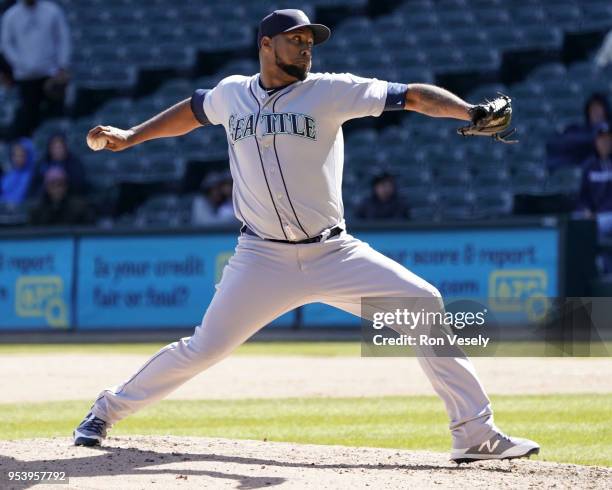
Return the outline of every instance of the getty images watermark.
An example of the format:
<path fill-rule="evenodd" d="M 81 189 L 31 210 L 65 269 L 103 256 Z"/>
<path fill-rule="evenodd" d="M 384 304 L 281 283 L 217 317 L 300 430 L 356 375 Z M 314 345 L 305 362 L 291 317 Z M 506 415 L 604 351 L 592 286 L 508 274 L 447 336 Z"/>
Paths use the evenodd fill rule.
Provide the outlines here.
<path fill-rule="evenodd" d="M 610 356 L 612 342 L 612 298 L 554 298 L 539 296 L 525 298 L 494 298 L 476 299 L 472 298 L 444 300 L 436 298 L 362 298 L 362 356 L 404 356 L 453 357 L 468 355 L 484 357 L 501 356 L 575 356 Z"/>
<path fill-rule="evenodd" d="M 490 337 L 479 333 L 476 337 L 462 337 L 451 330 L 446 332 L 440 331 L 441 336 L 432 336 L 432 329 L 437 326 L 460 330 L 469 327 L 485 325 L 485 316 L 488 310 L 484 309 L 476 312 L 427 311 L 423 308 L 418 311 L 397 308 L 393 311 L 378 311 L 373 313 L 372 329 L 381 330 L 387 327 L 396 327 L 401 331 L 410 330 L 412 334 L 401 334 L 397 337 L 389 336 L 379 333 L 374 335 L 372 339 L 374 345 L 381 346 L 388 345 L 427 346 L 440 346 L 446 343 L 451 346 L 462 346 L 471 345 L 487 347 Z"/>

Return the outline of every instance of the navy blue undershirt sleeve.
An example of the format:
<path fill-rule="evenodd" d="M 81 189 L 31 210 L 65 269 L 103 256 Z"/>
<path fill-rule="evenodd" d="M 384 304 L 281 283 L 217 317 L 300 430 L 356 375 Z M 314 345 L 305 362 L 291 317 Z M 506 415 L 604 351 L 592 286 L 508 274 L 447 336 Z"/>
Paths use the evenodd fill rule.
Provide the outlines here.
<path fill-rule="evenodd" d="M 388 82 L 388 86 L 386 100 L 385 104 L 384 111 L 389 111 L 404 110 L 406 94 L 408 90 L 408 86 L 407 84 Z"/>
<path fill-rule="evenodd" d="M 191 109 L 194 115 L 199 122 L 203 125 L 209 125 L 211 124 L 205 113 L 203 106 L 205 96 L 210 90 L 201 89 L 197 89 L 193 94 L 191 98 Z"/>

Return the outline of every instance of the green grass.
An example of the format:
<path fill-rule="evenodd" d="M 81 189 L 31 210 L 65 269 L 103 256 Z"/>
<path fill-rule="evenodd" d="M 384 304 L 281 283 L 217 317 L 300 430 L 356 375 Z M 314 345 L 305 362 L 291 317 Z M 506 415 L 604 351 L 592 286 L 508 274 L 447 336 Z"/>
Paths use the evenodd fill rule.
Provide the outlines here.
<path fill-rule="evenodd" d="M 261 356 L 274 355 L 292 355 L 329 357 L 330 356 L 346 356 L 359 357 L 360 351 L 360 342 L 248 342 L 237 349 L 234 355 L 257 355 Z M 0 355 L 49 354 L 85 353 L 92 354 L 140 354 L 151 355 L 167 344 L 159 343 L 119 343 L 117 344 L 8 344 L 0 345 Z"/>
<path fill-rule="evenodd" d="M 238 438 L 307 443 L 381 447 L 439 451 L 448 451 L 450 443 L 446 416 L 441 402 L 437 397 L 413 396 L 414 397 L 264 399 L 229 401 L 165 401 L 146 409 L 119 423 L 113 430 L 113 435 L 148 434 L 162 434 Z M 551 395 L 547 396 L 493 396 L 497 424 L 508 433 L 535 439 L 543 446 L 539 459 L 560 462 L 612 466 L 612 395 Z M 10 439 L 69 435 L 89 406 L 89 402 L 70 401 L 39 404 L 0 404 L 0 439 Z"/>
<path fill-rule="evenodd" d="M 317 342 L 307 341 L 279 342 L 248 342 L 240 346 L 233 355 L 268 356 L 360 357 L 362 353 L 360 342 Z M 116 344 L 8 344 L 0 345 L 0 355 L 49 354 L 128 354 L 151 355 L 167 344 L 157 343 L 118 343 Z M 494 350 L 482 351 L 477 348 L 465 348 L 467 354 L 477 356 L 482 355 L 502 357 L 518 357 L 567 356 L 569 352 L 556 349 L 554 345 L 541 342 L 504 342 L 495 346 Z M 598 344 L 594 344 L 587 348 L 578 344 L 574 344 L 574 352 L 575 356 L 609 357 L 612 352 L 612 341 Z M 394 354 L 398 356 L 414 353 L 405 347 L 398 347 Z M 393 347 L 385 347 L 377 351 L 379 355 L 393 355 Z"/>

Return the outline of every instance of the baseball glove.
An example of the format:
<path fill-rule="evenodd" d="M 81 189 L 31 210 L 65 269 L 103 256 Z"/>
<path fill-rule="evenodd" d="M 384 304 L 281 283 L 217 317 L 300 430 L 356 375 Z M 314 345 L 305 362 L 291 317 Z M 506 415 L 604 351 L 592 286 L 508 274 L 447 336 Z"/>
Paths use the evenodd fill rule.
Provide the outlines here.
<path fill-rule="evenodd" d="M 512 113 L 511 98 L 500 93 L 498 97 L 491 101 L 485 100 L 485 102 L 474 106 L 468 111 L 471 118 L 471 124 L 461 127 L 457 129 L 458 134 L 465 136 L 487 136 L 491 137 L 495 140 L 505 143 L 516 143 L 517 140 L 508 139 L 516 132 L 516 128 L 508 129 L 511 123 Z"/>

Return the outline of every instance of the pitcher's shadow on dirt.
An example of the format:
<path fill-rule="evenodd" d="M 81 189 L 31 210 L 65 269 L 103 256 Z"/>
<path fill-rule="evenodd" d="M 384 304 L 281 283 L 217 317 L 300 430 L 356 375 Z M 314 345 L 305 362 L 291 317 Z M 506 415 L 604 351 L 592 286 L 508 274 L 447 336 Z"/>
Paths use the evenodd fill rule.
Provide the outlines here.
<path fill-rule="evenodd" d="M 12 457 L 0 454 L 0 489 L 23 490 L 44 482 L 38 481 L 8 481 L 8 472 L 65 472 L 67 478 L 127 475 L 146 475 L 151 476 L 167 474 L 190 476 L 204 476 L 226 480 L 235 480 L 238 484 L 236 488 L 242 490 L 276 486 L 286 482 L 287 478 L 268 476 L 254 476 L 207 470 L 173 469 L 146 469 L 150 466 L 191 461 L 204 461 L 273 467 L 287 467 L 311 469 L 348 469 L 387 470 L 391 469 L 415 471 L 447 470 L 458 471 L 470 470 L 468 466 L 445 466 L 410 464 L 322 464 L 302 462 L 289 462 L 243 456 L 230 456 L 219 454 L 200 454 L 173 452 L 168 453 L 130 448 L 123 448 L 108 446 L 94 448 L 99 454 L 65 459 L 44 459 L 29 461 L 21 461 Z M 512 469 L 478 467 L 479 471 L 498 472 L 508 472 Z M 122 468 L 118 469 L 114 462 L 120 463 Z M 78 452 L 80 448 L 73 448 Z"/>

